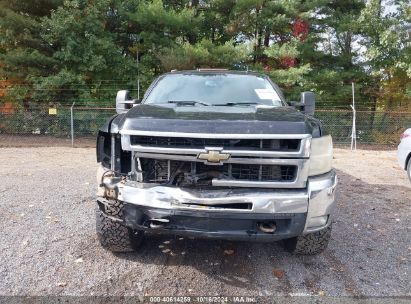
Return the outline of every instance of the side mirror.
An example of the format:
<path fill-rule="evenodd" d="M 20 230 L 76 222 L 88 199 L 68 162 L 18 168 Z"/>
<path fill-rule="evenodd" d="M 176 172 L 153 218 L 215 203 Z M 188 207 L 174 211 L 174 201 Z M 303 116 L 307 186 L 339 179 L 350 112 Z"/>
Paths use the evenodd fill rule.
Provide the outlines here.
<path fill-rule="evenodd" d="M 304 113 L 308 115 L 313 115 L 315 111 L 315 94 L 312 92 L 302 92 L 301 95 L 301 99 L 300 104 Z"/>
<path fill-rule="evenodd" d="M 120 90 L 122 91 L 118 91 L 116 98 L 116 111 L 119 115 L 126 112 L 130 109 L 136 104 L 140 103 L 140 101 L 138 100 L 132 99 L 128 90 Z"/>

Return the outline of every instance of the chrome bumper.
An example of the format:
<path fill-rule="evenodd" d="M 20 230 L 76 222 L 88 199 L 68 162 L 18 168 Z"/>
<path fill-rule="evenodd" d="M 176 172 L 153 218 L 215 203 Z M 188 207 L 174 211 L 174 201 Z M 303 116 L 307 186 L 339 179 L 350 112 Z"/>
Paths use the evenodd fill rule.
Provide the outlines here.
<path fill-rule="evenodd" d="M 188 211 L 227 212 L 238 214 L 252 213 L 257 214 L 290 214 L 303 213 L 307 215 L 304 233 L 320 230 L 328 226 L 331 221 L 331 217 L 335 204 L 335 190 L 337 183 L 336 172 L 333 170 L 328 173 L 308 179 L 307 187 L 303 189 L 283 189 L 249 188 L 218 189 L 212 190 L 190 189 L 133 182 L 117 183 L 117 199 L 136 206 L 174 210 Z M 251 208 L 235 209 L 230 208 L 231 204 L 252 206 Z"/>
<path fill-rule="evenodd" d="M 330 225 L 333 213 L 335 208 L 336 188 L 338 181 L 335 170 L 333 170 L 328 173 L 318 176 L 309 178 L 308 187 L 308 207 L 307 218 L 304 232 L 308 233 L 320 230 Z"/>

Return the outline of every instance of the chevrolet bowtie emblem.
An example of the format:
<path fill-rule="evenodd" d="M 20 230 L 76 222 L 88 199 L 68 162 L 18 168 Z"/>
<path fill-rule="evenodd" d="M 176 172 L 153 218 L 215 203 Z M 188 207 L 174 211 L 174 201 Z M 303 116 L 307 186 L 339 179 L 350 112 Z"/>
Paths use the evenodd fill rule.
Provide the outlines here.
<path fill-rule="evenodd" d="M 214 163 L 221 163 L 221 161 L 224 161 L 229 159 L 230 158 L 230 154 L 224 153 L 219 152 L 221 151 L 215 150 L 208 150 L 208 151 L 204 153 L 200 153 L 198 156 L 198 159 L 204 160 L 205 162 Z"/>

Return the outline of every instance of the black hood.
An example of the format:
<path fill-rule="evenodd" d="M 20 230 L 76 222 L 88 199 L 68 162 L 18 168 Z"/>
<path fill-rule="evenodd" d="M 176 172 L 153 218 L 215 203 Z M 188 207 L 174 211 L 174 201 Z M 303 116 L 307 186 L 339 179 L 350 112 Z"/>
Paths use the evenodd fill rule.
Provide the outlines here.
<path fill-rule="evenodd" d="M 201 133 L 244 134 L 313 134 L 314 130 L 319 128 L 319 124 L 318 120 L 307 116 L 291 107 L 247 106 L 226 106 L 178 105 L 174 104 L 154 105 L 143 104 L 134 107 L 125 114 L 118 116 L 113 122 L 116 127 L 111 130 L 126 131 L 133 130 L 167 132 Z"/>

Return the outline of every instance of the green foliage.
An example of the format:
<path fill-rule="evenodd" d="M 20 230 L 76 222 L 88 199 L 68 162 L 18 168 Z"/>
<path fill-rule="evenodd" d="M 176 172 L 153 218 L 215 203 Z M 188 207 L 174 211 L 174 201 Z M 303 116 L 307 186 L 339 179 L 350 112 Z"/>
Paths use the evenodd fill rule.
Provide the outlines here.
<path fill-rule="evenodd" d="M 355 81 L 357 106 L 364 109 L 409 109 L 411 92 L 411 53 L 409 27 L 411 20 L 411 9 L 407 0 L 388 0 L 396 9 L 388 14 L 379 0 L 315 1 L 292 0 L 283 1 L 271 0 L 206 0 L 202 1 L 176 0 L 36 0 L 29 1 L 13 0 L 0 0 L 0 78 L 14 83 L 0 101 L 12 101 L 22 106 L 58 104 L 69 105 L 73 102 L 90 106 L 112 106 L 116 90 L 128 88 L 136 92 L 138 78 L 143 92 L 158 73 L 175 69 L 191 69 L 201 67 L 228 68 L 248 68 L 266 73 L 283 88 L 288 99 L 298 100 L 300 91 L 311 90 L 316 92 L 320 107 L 336 107 L 347 108 L 351 100 L 351 83 Z"/>
<path fill-rule="evenodd" d="M 85 99 L 109 98 L 103 94 L 93 94 L 93 90 L 99 89 L 99 81 L 113 79 L 135 79 L 136 61 L 130 56 L 126 56 L 128 52 L 122 42 L 120 37 L 115 30 L 124 25 L 107 11 L 113 13 L 122 8 L 120 1 L 101 0 L 93 4 L 80 1 L 65 1 L 63 6 L 54 11 L 49 18 L 44 19 L 43 24 L 45 30 L 43 34 L 45 41 L 56 49 L 52 57 L 58 62 L 56 66 L 57 72 L 48 76 L 36 80 L 36 89 L 40 90 L 34 96 L 37 100 L 48 101 L 54 100 L 58 102 L 65 101 L 74 101 L 78 98 Z M 48 96 L 43 95 L 46 87 L 53 88 L 52 92 L 46 92 Z M 83 89 L 77 91 L 72 86 L 79 86 Z"/>
<path fill-rule="evenodd" d="M 166 8 L 161 0 L 155 0 L 151 3 L 142 2 L 139 6 L 135 13 L 130 15 L 131 20 L 133 20 L 141 30 L 139 33 L 140 38 L 144 41 L 144 45 L 151 49 L 155 50 L 162 47 L 168 47 L 174 44 L 179 40 L 182 41 L 189 40 L 189 37 L 198 35 L 198 29 L 203 17 L 195 15 L 195 10 L 187 8 L 177 11 L 170 8 Z"/>
<path fill-rule="evenodd" d="M 409 5 L 409 1 L 402 1 L 404 0 L 395 1 L 398 6 L 396 13 L 384 13 L 384 8 L 381 4 L 381 1 L 371 0 L 367 4 L 361 15 L 360 22 L 362 26 L 363 32 L 366 37 L 363 44 L 367 47 L 365 55 L 368 61 L 374 68 L 373 73 L 378 74 L 388 75 L 398 69 L 406 71 L 411 78 L 411 36 L 409 35 L 411 18 L 411 9 Z"/>
<path fill-rule="evenodd" d="M 247 59 L 248 53 L 246 46 L 235 47 L 231 41 L 221 45 L 215 45 L 209 40 L 204 39 L 193 45 L 189 44 L 187 42 L 172 48 L 164 48 L 158 53 L 158 57 L 164 70 L 167 71 L 174 69 L 184 70 L 204 67 L 219 68 L 232 67 L 236 64 L 243 62 Z"/>
<path fill-rule="evenodd" d="M 364 37 L 363 44 L 366 50 L 365 55 L 367 62 L 372 68 L 369 73 L 379 82 L 380 88 L 380 93 L 376 99 L 376 104 L 378 108 L 387 110 L 395 108 L 410 109 L 411 97 L 407 93 L 411 85 L 411 37 L 410 33 L 411 15 L 411 8 L 408 1 L 404 0 L 393 1 L 397 8 L 394 12 L 386 13 L 380 1 L 372 0 L 367 3 L 365 8 L 361 14 L 360 21 Z"/>
<path fill-rule="evenodd" d="M 62 3 L 61 1 L 53 0 L 36 0 L 32 1 L 8 0 L 0 0 L 0 79 L 10 79 L 20 83 L 17 87 L 9 90 L 8 99 L 10 101 L 19 102 L 30 99 L 29 91 L 32 83 L 23 84 L 27 89 L 22 88 L 21 82 L 26 82 L 32 77 L 40 77 L 52 72 L 55 61 L 52 57 L 53 49 L 41 38 L 42 25 L 41 21 L 44 16 L 48 16 L 52 10 Z"/>

